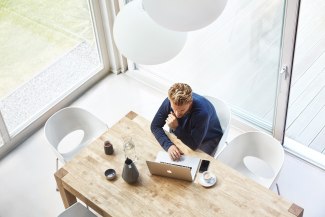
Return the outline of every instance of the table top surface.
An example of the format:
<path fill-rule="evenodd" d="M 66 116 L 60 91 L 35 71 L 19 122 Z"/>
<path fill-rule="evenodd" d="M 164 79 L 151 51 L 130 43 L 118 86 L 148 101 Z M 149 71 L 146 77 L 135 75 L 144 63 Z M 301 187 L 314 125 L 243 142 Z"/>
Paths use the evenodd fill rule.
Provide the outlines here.
<path fill-rule="evenodd" d="M 151 175 L 146 164 L 146 160 L 155 160 L 156 154 L 162 149 L 150 131 L 150 122 L 134 112 L 130 112 L 101 136 L 84 148 L 69 162 L 62 167 L 55 175 L 60 180 L 65 191 L 82 200 L 103 216 L 227 216 L 231 217 L 236 216 L 286 216 L 290 217 L 302 216 L 301 209 L 299 213 L 295 204 L 289 202 L 275 193 L 249 179 L 205 153 L 192 151 L 173 135 L 168 134 L 171 139 L 186 155 L 199 157 L 210 161 L 209 171 L 213 172 L 218 178 L 217 184 L 208 188 L 201 186 L 198 181 L 199 173 L 196 177 L 195 181 L 191 182 Z M 140 175 L 137 183 L 132 185 L 125 182 L 121 176 L 124 165 L 123 136 L 132 136 L 138 159 L 135 163 Z M 114 145 L 114 155 L 105 155 L 103 145 L 107 139 Z M 107 180 L 103 173 L 110 168 L 116 169 L 117 178 L 111 181 Z M 66 199 L 62 189 L 60 189 L 62 200 Z"/>

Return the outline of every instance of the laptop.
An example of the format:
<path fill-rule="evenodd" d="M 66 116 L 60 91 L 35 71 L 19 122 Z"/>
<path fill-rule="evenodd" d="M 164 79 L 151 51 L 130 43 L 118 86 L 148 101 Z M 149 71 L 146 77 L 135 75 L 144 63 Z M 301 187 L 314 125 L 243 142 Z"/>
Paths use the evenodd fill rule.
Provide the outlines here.
<path fill-rule="evenodd" d="M 194 181 L 197 171 L 201 161 L 201 159 L 199 158 L 189 156 L 185 156 L 183 155 L 179 161 L 175 161 L 171 160 L 168 153 L 164 151 L 159 151 L 158 153 L 155 161 L 146 161 L 149 170 L 152 175 L 156 175 L 166 177 L 172 178 L 189 181 Z"/>

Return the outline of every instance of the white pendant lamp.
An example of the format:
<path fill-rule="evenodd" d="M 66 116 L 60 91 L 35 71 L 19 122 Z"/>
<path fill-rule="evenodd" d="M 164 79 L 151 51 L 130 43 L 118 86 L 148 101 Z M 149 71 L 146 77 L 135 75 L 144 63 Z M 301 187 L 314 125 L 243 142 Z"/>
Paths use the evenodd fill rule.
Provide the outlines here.
<path fill-rule="evenodd" d="M 204 27 L 212 23 L 222 12 L 226 6 L 227 0 L 143 0 L 143 5 L 144 9 L 149 15 L 152 19 L 160 25 L 172 30 L 179 31 L 191 31 L 199 29 Z"/>
<path fill-rule="evenodd" d="M 140 64 L 150 65 L 163 63 L 173 58 L 181 51 L 185 44 L 187 37 L 187 33 L 173 31 L 160 26 L 153 21 L 142 8 L 142 1 L 138 0 L 134 0 L 123 7 L 122 9 L 118 14 L 115 21 L 113 29 L 113 34 L 115 43 L 120 52 L 129 59 Z"/>

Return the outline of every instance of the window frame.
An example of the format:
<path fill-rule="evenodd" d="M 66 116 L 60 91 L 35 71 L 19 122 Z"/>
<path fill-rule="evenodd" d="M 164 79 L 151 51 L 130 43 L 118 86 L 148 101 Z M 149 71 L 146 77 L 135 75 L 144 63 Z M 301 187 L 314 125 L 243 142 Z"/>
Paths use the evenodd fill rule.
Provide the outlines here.
<path fill-rule="evenodd" d="M 127 70 L 127 63 L 125 58 L 121 56 L 114 44 L 112 36 L 113 25 L 115 17 L 119 10 L 119 0 L 107 0 L 103 1 L 99 0 L 88 0 L 91 16 L 93 23 L 94 34 L 96 39 L 97 46 L 103 67 L 98 69 L 98 72 L 78 86 L 74 86 L 69 92 L 57 99 L 48 107 L 41 109 L 38 113 L 34 115 L 32 119 L 28 125 L 20 131 L 11 136 L 8 131 L 0 110 L 0 134 L 3 140 L 3 144 L 0 147 L 0 160 L 19 145 L 43 125 L 50 116 L 60 109 L 68 105 L 109 73 L 112 72 L 116 74 Z"/>
<path fill-rule="evenodd" d="M 273 135 L 283 146 L 285 134 L 285 129 L 287 116 L 289 101 L 290 89 L 292 74 L 292 70 L 294 58 L 296 40 L 298 24 L 300 4 L 300 0 L 286 0 L 285 13 L 283 24 L 284 25 L 282 33 L 282 42 L 279 69 L 279 75 L 277 84 L 277 90 L 274 119 L 273 122 Z"/>

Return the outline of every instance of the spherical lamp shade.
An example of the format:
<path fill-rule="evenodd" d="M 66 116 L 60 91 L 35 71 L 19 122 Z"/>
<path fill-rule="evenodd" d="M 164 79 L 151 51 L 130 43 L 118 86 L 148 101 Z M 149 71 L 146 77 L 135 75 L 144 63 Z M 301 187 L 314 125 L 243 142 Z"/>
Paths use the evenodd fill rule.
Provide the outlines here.
<path fill-rule="evenodd" d="M 152 20 L 143 9 L 141 0 L 135 0 L 124 6 L 124 8 L 119 13 L 116 18 L 113 29 L 113 35 L 115 43 L 120 52 L 129 59 L 140 64 L 150 65 L 163 63 L 173 58 L 181 51 L 185 44 L 187 37 L 187 33 L 174 31 L 161 27 Z"/>
<path fill-rule="evenodd" d="M 177 31 L 191 31 L 199 29 L 204 27 L 212 23 L 222 12 L 226 6 L 227 0 L 143 0 L 143 5 L 144 9 L 154 21 L 166 28 Z"/>

